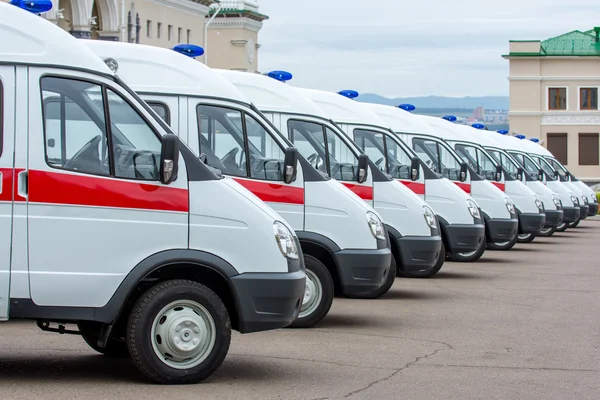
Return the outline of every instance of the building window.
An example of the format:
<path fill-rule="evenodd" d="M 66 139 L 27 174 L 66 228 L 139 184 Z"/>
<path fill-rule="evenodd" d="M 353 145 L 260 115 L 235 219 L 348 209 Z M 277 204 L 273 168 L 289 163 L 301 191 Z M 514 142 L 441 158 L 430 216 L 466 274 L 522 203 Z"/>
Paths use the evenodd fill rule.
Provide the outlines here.
<path fill-rule="evenodd" d="M 598 110 L 598 88 L 580 88 L 580 110 Z"/>
<path fill-rule="evenodd" d="M 596 165 L 596 166 L 600 164 L 599 159 L 600 146 L 599 145 L 599 133 L 579 133 L 579 165 Z"/>
<path fill-rule="evenodd" d="M 567 110 L 567 88 L 548 88 L 548 110 Z"/>
<path fill-rule="evenodd" d="M 173 27 L 172 25 L 168 25 L 168 41 L 171 41 L 172 39 L 173 31 Z"/>
<path fill-rule="evenodd" d="M 146 28 L 147 32 L 147 37 L 150 38 L 151 36 L 152 26 L 152 22 L 151 20 L 147 20 L 147 24 Z"/>
<path fill-rule="evenodd" d="M 567 158 L 567 133 L 547 133 L 547 149 L 564 165 L 568 165 Z"/>
<path fill-rule="evenodd" d="M 187 31 L 187 43 L 189 44 L 191 41 L 191 31 L 189 28 Z"/>
<path fill-rule="evenodd" d="M 163 24 L 159 22 L 158 24 L 157 22 L 157 38 L 160 39 L 161 35 L 162 25 Z"/>
<path fill-rule="evenodd" d="M 177 42 L 180 43 L 182 42 L 182 28 L 178 28 L 178 37 Z"/>

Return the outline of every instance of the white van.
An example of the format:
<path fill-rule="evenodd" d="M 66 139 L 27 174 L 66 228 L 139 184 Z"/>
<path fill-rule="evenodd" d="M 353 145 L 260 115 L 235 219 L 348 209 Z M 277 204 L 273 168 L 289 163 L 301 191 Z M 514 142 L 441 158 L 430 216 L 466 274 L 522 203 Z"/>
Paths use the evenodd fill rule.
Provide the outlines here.
<path fill-rule="evenodd" d="M 545 223 L 542 229 L 538 232 L 536 236 L 550 236 L 555 232 L 555 228 L 562 224 L 563 214 L 560 199 L 544 184 L 532 178 L 529 174 L 525 174 L 523 169 L 512 156 L 507 153 L 498 139 L 501 135 L 491 134 L 486 130 L 478 130 L 481 128 L 472 128 L 464 126 L 465 128 L 476 129 L 474 132 L 470 133 L 470 137 L 477 143 L 493 158 L 495 162 L 501 165 L 503 170 L 502 172 L 505 191 L 514 201 L 518 209 L 522 201 L 530 197 L 529 190 L 535 194 L 543 203 L 545 218 Z M 524 184 L 527 190 L 523 188 Z M 527 239 L 523 237 L 524 242 Z"/>
<path fill-rule="evenodd" d="M 544 206 L 542 201 L 532 190 L 528 188 L 520 181 L 507 175 L 500 164 L 480 145 L 476 143 L 477 137 L 483 135 L 475 127 L 453 123 L 457 117 L 448 115 L 442 118 L 426 116 L 420 117 L 426 119 L 439 133 L 443 132 L 445 141 L 452 146 L 456 152 L 476 173 L 489 182 L 493 184 L 500 190 L 508 195 L 515 204 L 519 222 L 519 231 L 518 242 L 523 243 L 531 242 L 544 226 L 546 217 L 544 211 Z M 483 128 L 483 124 L 478 124 L 479 128 Z"/>
<path fill-rule="evenodd" d="M 382 171 L 369 159 L 366 176 L 360 179 L 356 175 L 360 158 L 367 157 L 332 121 L 336 116 L 328 115 L 299 90 L 283 82 L 289 81 L 292 75 L 285 71 L 272 71 L 267 76 L 258 74 L 227 70 L 216 70 L 223 76 L 233 83 L 274 125 L 281 132 L 287 132 L 288 138 L 312 166 L 342 183 L 379 212 L 390 236 L 393 258 L 392 266 L 397 266 L 398 272 L 410 277 L 432 277 L 441 269 L 445 259 L 438 224 L 433 210 L 417 195 Z M 409 166 L 403 171 L 410 176 Z M 347 100 L 339 95 L 336 99 Z M 390 278 L 389 285 L 394 282 Z"/>
<path fill-rule="evenodd" d="M 539 144 L 539 139 L 535 138 L 528 139 L 537 145 L 531 149 L 532 151 L 529 155 L 539 155 L 545 158 L 551 165 L 557 173 L 561 181 L 569 181 L 576 185 L 582 192 L 588 196 L 589 210 L 589 216 L 593 216 L 598 214 L 598 199 L 595 191 L 589 186 L 580 180 L 569 171 L 560 161 L 555 158 L 555 156 L 544 147 Z"/>
<path fill-rule="evenodd" d="M 485 249 L 484 240 L 484 229 L 477 204 L 454 185 L 440 179 L 428 169 L 414 153 L 410 153 L 389 128 L 386 128 L 387 124 L 362 103 L 351 100 L 348 96 L 353 97 L 358 93 L 341 92 L 341 94 L 316 90 L 298 89 L 313 101 L 349 137 L 371 158 L 375 161 L 375 166 L 401 182 L 427 202 L 437 215 L 441 230 L 445 251 L 450 259 L 457 261 L 474 261 L 481 257 Z M 449 187 L 440 196 L 432 194 L 432 187 L 444 188 L 446 183 Z"/>
<path fill-rule="evenodd" d="M 502 141 L 503 147 L 519 164 L 530 177 L 543 183 L 559 197 L 563 208 L 563 219 L 560 225 L 555 230 L 559 232 L 563 232 L 568 228 L 568 224 L 579 220 L 581 212 L 580 202 L 577 196 L 570 190 L 553 176 L 548 175 L 535 160 L 534 160 L 524 151 L 520 139 L 503 132 L 498 133 Z"/>
<path fill-rule="evenodd" d="M 299 317 L 293 322 L 292 327 L 306 327 L 314 325 L 328 313 L 335 293 L 353 297 L 372 297 L 373 292 L 384 295 L 380 290 L 391 272 L 391 250 L 385 227 L 378 213 L 341 183 L 314 169 L 289 141 L 279 133 L 250 101 L 231 83 L 205 65 L 175 51 L 152 46 L 104 41 L 86 40 L 87 46 L 102 58 L 114 60 L 117 75 L 135 90 L 180 136 L 209 165 L 250 190 L 284 217 L 296 231 L 304 254 L 307 277 L 306 291 Z M 298 158 L 297 170 L 287 168 L 288 160 Z M 194 49 L 193 44 L 175 47 L 183 52 Z M 359 165 L 357 176 L 365 175 L 367 165 Z"/>
<path fill-rule="evenodd" d="M 92 349 L 109 356 L 129 356 L 145 377 L 160 383 L 195 383 L 209 377 L 221 364 L 229 349 L 232 328 L 243 333 L 286 327 L 298 316 L 303 299 L 306 277 L 296 234 L 281 217 L 249 191 L 203 164 L 132 90 L 125 86 L 85 44 L 45 19 L 8 3 L 0 3 L 0 239 L 0 319 L 34 319 L 42 330 L 81 335 Z M 66 329 L 66 324 L 78 325 L 78 329 Z"/>

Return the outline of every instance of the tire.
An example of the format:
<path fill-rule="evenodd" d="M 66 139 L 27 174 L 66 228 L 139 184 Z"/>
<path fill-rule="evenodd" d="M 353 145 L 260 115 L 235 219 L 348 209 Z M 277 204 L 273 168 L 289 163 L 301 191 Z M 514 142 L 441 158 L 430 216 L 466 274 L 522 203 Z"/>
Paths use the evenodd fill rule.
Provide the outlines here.
<path fill-rule="evenodd" d="M 581 221 L 581 219 L 578 219 L 577 221 L 569 223 L 567 223 L 567 227 L 570 228 L 576 228 L 579 224 Z"/>
<path fill-rule="evenodd" d="M 505 251 L 509 250 L 513 248 L 517 242 L 518 238 L 518 235 L 514 235 L 516 236 L 511 240 L 506 242 L 498 243 L 487 242 L 486 247 L 487 245 L 487 249 L 498 251 Z"/>
<path fill-rule="evenodd" d="M 439 272 L 443 265 L 446 259 L 446 252 L 444 243 L 442 241 L 442 244 L 437 262 L 433 267 L 429 269 L 424 271 L 420 271 L 410 272 L 402 271 L 403 275 L 409 278 L 430 278 L 434 276 Z"/>
<path fill-rule="evenodd" d="M 537 235 L 537 236 L 544 237 L 549 237 L 553 235 L 556 231 L 556 227 L 550 227 L 548 228 L 543 228 Z"/>
<path fill-rule="evenodd" d="M 563 222 L 556 228 L 556 232 L 562 232 L 566 231 L 568 227 L 568 223 L 564 222 Z"/>
<path fill-rule="evenodd" d="M 479 248 L 473 252 L 467 253 L 451 253 L 449 257 L 452 261 L 457 262 L 474 262 L 478 260 L 484 253 L 486 249 L 486 244 L 487 244 L 485 240 L 483 240 Z"/>
<path fill-rule="evenodd" d="M 518 236 L 517 243 L 522 243 L 522 244 L 526 243 L 530 243 L 536 238 L 537 234 L 534 234 L 530 233 L 528 234 L 519 234 Z"/>
<path fill-rule="evenodd" d="M 130 356 L 126 342 L 118 340 L 114 338 L 109 338 L 104 348 L 102 348 L 97 345 L 98 337 L 98 329 L 94 329 L 92 325 L 84 322 L 78 323 L 78 328 L 84 341 L 85 341 L 88 346 L 97 352 L 111 358 L 127 358 Z"/>
<path fill-rule="evenodd" d="M 396 263 L 395 258 L 392 253 L 390 267 L 384 283 L 381 287 L 373 291 L 366 292 L 358 294 L 347 295 L 345 296 L 349 298 L 362 299 L 376 299 L 382 296 L 388 292 L 392 287 L 397 275 L 399 269 L 398 268 Z"/>
<path fill-rule="evenodd" d="M 143 294 L 132 308 L 127 325 L 126 340 L 133 362 L 144 376 L 155 382 L 165 384 L 189 384 L 198 383 L 212 375 L 221 365 L 229 349 L 231 336 L 231 327 L 229 315 L 223 301 L 209 288 L 197 282 L 177 279 L 162 282 L 152 287 Z"/>
<path fill-rule="evenodd" d="M 332 277 L 323 263 L 313 256 L 305 254 L 304 257 L 306 269 L 307 281 L 307 285 L 303 302 L 299 315 L 289 326 L 291 328 L 307 328 L 314 325 L 325 317 L 329 311 L 333 301 L 335 288 Z"/>

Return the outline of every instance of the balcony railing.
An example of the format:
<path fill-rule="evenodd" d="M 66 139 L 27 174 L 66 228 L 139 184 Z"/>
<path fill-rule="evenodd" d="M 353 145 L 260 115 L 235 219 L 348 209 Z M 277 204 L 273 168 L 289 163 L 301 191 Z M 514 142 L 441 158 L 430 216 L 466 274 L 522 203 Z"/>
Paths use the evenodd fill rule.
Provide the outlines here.
<path fill-rule="evenodd" d="M 254 0 L 236 1 L 225 1 L 221 0 L 220 3 L 222 9 L 246 10 L 258 12 L 258 1 Z M 218 6 L 217 4 L 213 4 L 212 8 L 217 8 Z"/>

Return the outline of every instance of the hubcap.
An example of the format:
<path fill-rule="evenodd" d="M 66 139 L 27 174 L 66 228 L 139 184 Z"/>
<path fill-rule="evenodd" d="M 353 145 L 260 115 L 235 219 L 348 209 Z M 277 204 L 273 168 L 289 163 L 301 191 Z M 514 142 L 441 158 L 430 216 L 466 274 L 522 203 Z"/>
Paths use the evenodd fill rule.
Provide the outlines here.
<path fill-rule="evenodd" d="M 156 316 L 153 322 L 151 334 L 153 350 L 162 362 L 173 368 L 180 369 L 187 369 L 197 366 L 206 359 L 214 347 L 216 340 L 216 328 L 214 320 L 207 309 L 199 303 L 189 300 L 180 300 L 171 303 L 163 308 Z"/>
<path fill-rule="evenodd" d="M 299 314 L 299 318 L 302 318 L 312 314 L 318 307 L 320 303 L 322 298 L 323 292 L 322 286 L 320 281 L 314 272 L 307 268 L 306 273 L 306 280 L 305 293 L 303 299 L 302 306 Z"/>

